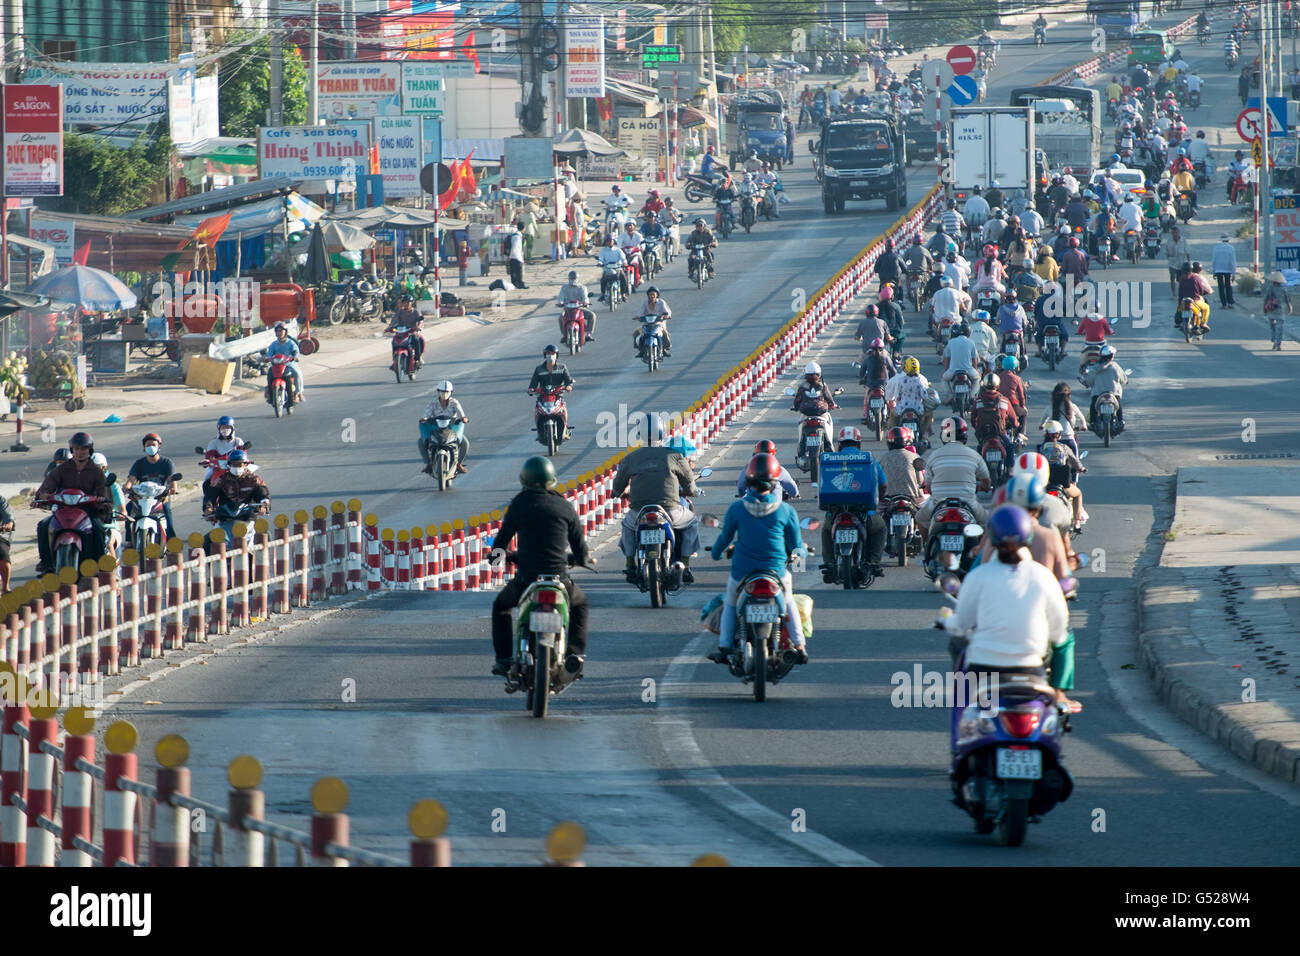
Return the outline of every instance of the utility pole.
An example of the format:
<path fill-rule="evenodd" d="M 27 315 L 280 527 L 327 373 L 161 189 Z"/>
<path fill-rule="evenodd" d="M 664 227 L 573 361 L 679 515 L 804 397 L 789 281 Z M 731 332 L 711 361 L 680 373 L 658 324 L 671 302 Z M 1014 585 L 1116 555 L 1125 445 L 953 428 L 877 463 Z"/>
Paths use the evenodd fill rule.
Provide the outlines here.
<path fill-rule="evenodd" d="M 712 104 L 714 115 L 718 113 L 716 56 L 711 3 L 709 1 L 706 7 L 709 66 L 709 81 L 713 94 Z M 716 144 L 720 153 L 722 148 L 721 135 L 721 123 L 715 136 Z M 706 144 L 709 136 L 707 123 L 704 125 L 704 133 Z"/>
<path fill-rule="evenodd" d="M 274 127 L 283 126 L 283 45 L 282 34 L 283 23 L 279 16 L 279 7 L 278 0 L 270 0 L 269 8 L 271 29 L 269 66 L 270 74 L 270 104 L 268 125 Z"/>
<path fill-rule="evenodd" d="M 1261 52 L 1260 67 L 1260 99 L 1262 158 L 1259 175 L 1257 200 L 1259 211 L 1259 225 L 1261 260 L 1260 266 L 1263 274 L 1268 275 L 1275 269 L 1272 231 L 1271 156 L 1269 140 L 1270 126 L 1270 113 L 1267 107 L 1267 100 L 1271 84 L 1271 57 L 1269 47 L 1269 7 L 1261 2 L 1259 39 Z"/>
<path fill-rule="evenodd" d="M 544 103 L 542 80 L 542 58 L 537 54 L 533 41 L 538 25 L 543 18 L 543 3 L 539 0 L 522 0 L 519 4 L 519 50 L 521 70 L 520 76 L 521 86 L 521 127 L 526 136 L 538 137 L 544 135 L 546 124 L 545 109 L 539 115 L 533 115 L 530 109 L 534 104 Z M 529 120 L 537 124 L 532 127 L 524 123 L 524 110 L 530 110 Z"/>
<path fill-rule="evenodd" d="M 343 30 L 345 34 L 345 59 L 350 61 L 356 59 L 357 55 L 356 21 L 356 0 L 343 0 Z"/>
<path fill-rule="evenodd" d="M 312 12 L 310 34 L 310 64 L 308 94 L 309 102 L 309 125 L 316 126 L 319 122 L 318 92 L 319 86 L 319 0 L 312 0 Z"/>

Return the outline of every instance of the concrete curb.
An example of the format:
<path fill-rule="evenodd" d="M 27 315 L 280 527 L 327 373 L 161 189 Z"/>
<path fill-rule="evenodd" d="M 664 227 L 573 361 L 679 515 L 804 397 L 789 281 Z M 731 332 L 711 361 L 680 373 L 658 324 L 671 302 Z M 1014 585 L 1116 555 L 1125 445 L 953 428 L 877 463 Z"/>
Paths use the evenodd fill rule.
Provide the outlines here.
<path fill-rule="evenodd" d="M 1241 674 L 1201 648 L 1193 635 L 1189 608 L 1200 599 L 1203 582 L 1190 581 L 1184 569 L 1155 566 L 1140 571 L 1137 583 L 1137 646 L 1141 665 L 1151 680 L 1157 695 L 1172 713 L 1253 766 L 1287 782 L 1300 784 L 1300 722 L 1280 706 L 1264 701 L 1243 703 Z"/>

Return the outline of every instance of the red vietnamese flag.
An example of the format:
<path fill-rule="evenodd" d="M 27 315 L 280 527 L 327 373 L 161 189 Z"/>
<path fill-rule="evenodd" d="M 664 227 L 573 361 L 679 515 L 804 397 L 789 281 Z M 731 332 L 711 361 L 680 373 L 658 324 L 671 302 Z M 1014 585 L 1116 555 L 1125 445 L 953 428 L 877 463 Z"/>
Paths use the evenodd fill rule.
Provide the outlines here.
<path fill-rule="evenodd" d="M 83 266 L 87 266 L 89 256 L 91 249 L 91 241 L 89 240 L 77 250 L 73 257 L 73 264 Z"/>
<path fill-rule="evenodd" d="M 473 62 L 476 74 L 481 72 L 481 69 L 475 46 L 475 33 L 471 30 L 467 35 L 466 41 L 461 48 L 467 58 Z"/>

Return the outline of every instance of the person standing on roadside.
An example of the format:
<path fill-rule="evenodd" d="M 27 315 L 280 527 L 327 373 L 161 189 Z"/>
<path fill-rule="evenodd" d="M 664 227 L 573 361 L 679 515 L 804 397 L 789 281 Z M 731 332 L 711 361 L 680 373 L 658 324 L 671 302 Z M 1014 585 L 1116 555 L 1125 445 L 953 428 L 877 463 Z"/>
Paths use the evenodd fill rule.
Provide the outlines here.
<path fill-rule="evenodd" d="M 532 258 L 533 248 L 537 232 L 536 228 L 537 216 L 535 210 L 537 206 L 531 201 L 518 215 L 516 221 L 522 235 L 523 255 L 525 262 L 530 262 Z"/>
<path fill-rule="evenodd" d="M 507 264 L 511 285 L 517 289 L 528 289 L 524 281 L 524 265 L 523 238 L 517 219 L 512 226 L 507 242 L 508 253 Z"/>
<path fill-rule="evenodd" d="M 1292 309 L 1285 288 L 1286 281 L 1282 271 L 1274 271 L 1269 278 L 1269 285 L 1265 295 L 1263 310 L 1269 320 L 1272 336 L 1273 350 L 1280 351 L 1285 328 L 1285 315 L 1292 314 Z"/>
<path fill-rule="evenodd" d="M 1237 267 L 1236 253 L 1231 243 L 1229 234 L 1221 234 L 1221 242 L 1213 248 L 1211 266 L 1217 283 L 1222 308 L 1234 308 L 1233 290 L 1232 285 Z"/>

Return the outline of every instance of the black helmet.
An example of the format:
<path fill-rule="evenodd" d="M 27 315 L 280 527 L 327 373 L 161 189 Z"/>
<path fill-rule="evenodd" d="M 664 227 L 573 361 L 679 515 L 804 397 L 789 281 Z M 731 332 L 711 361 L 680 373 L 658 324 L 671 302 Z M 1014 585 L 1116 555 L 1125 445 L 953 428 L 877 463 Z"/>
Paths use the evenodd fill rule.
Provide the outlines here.
<path fill-rule="evenodd" d="M 72 456 L 71 451 L 67 448 L 60 448 L 53 454 L 53 462 L 59 462 L 70 460 Z"/>
<path fill-rule="evenodd" d="M 556 474 L 551 460 L 545 456 L 537 455 L 527 459 L 521 468 L 520 477 L 521 486 L 526 489 L 546 490 L 551 488 L 557 483 Z"/>
<path fill-rule="evenodd" d="M 558 355 L 558 351 L 557 347 L 553 344 L 548 344 L 544 349 L 543 354 L 544 356 L 550 354 Z"/>
<path fill-rule="evenodd" d="M 86 432 L 76 432 L 69 440 L 68 444 L 70 449 L 74 448 L 83 447 L 88 448 L 93 454 L 94 446 L 92 436 Z"/>
<path fill-rule="evenodd" d="M 646 288 L 645 293 L 646 291 L 647 297 L 650 293 L 654 293 L 656 295 L 661 295 L 661 294 L 657 287 L 652 285 Z"/>

